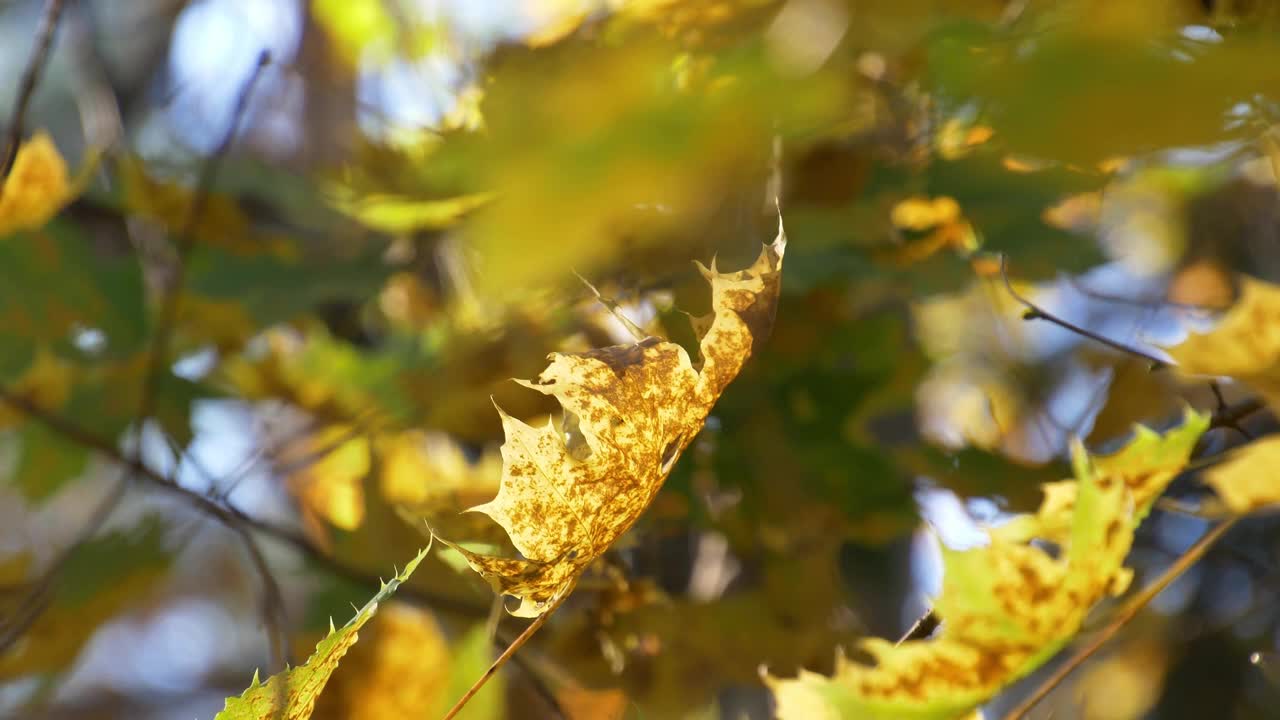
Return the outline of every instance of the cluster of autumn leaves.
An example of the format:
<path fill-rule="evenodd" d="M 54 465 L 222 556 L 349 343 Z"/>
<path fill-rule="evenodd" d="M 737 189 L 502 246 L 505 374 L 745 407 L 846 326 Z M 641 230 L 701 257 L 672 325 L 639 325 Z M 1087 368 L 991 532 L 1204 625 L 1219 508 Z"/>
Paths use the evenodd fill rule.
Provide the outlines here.
<path fill-rule="evenodd" d="M 1127 590 L 1133 573 L 1123 565 L 1137 528 L 1167 485 L 1184 470 L 1212 416 L 1188 409 L 1180 425 L 1162 435 L 1140 425 L 1123 449 L 1108 455 L 1090 455 L 1079 442 L 1073 448 L 1074 478 L 1045 485 L 1040 509 L 991 528 L 987 545 L 964 551 L 944 550 L 944 585 L 932 608 L 944 623 L 935 637 L 898 643 L 870 638 L 862 647 L 875 663 L 839 658 L 833 677 L 802 671 L 798 678 L 765 677 L 776 697 L 778 716 L 785 719 L 840 718 L 957 718 L 975 709 L 1012 682 L 1034 670 L 1075 637 L 1093 605 Z M 726 386 L 767 333 L 777 298 L 786 239 L 780 228 L 778 238 L 749 269 L 731 274 L 702 269 L 713 290 L 713 315 L 699 320 L 701 358 L 691 359 L 682 347 L 653 338 L 582 353 L 556 354 L 540 377 L 521 384 L 557 399 L 564 409 L 564 424 L 533 427 L 500 411 L 505 433 L 501 486 L 497 498 L 476 508 L 505 528 L 522 558 L 492 557 L 453 547 L 501 593 L 521 600 L 513 615 L 535 618 L 554 610 L 586 568 L 640 517 Z M 1278 343 L 1267 344 L 1268 314 L 1276 312 L 1280 290 L 1246 279 L 1240 300 L 1211 333 L 1192 336 L 1169 352 L 1188 373 L 1238 376 L 1271 400 L 1276 388 Z M 289 717 L 300 717 L 378 602 L 395 589 L 393 581 L 348 625 L 322 642 L 309 662 L 231 699 L 220 718 L 266 717 L 282 683 L 306 692 L 289 692 Z M 1266 439 L 1247 445 L 1205 475 L 1229 511 L 1243 514 L 1280 500 L 1280 486 L 1270 473 L 1278 442 Z M 422 558 L 421 554 L 396 579 L 403 581 Z"/>
<path fill-rule="evenodd" d="M 639 519 L 725 388 L 766 335 L 778 297 L 785 238 L 782 232 L 751 267 L 735 274 L 703 269 L 713 293 L 713 314 L 697 321 L 700 357 L 692 357 L 678 345 L 651 338 L 595 351 L 555 355 L 544 373 L 523 385 L 560 402 L 564 421 L 536 427 L 499 411 L 505 435 L 499 496 L 477 508 L 505 528 L 521 559 L 483 555 L 463 547 L 454 548 L 501 593 L 519 599 L 513 615 L 541 617 L 572 591 L 579 575 Z M 797 678 L 768 677 L 781 718 L 950 718 L 964 715 L 1047 660 L 1078 633 L 1086 614 L 1098 601 L 1125 591 L 1131 576 L 1123 563 L 1137 526 L 1168 483 L 1183 470 L 1211 418 L 1189 411 L 1179 427 L 1161 435 L 1141 427 L 1118 454 L 1091 457 L 1080 445 L 1073 450 L 1075 477 L 1046 485 L 1039 510 L 990 529 L 990 544 L 970 551 L 945 551 L 945 581 L 933 607 L 945 624 L 935 638 L 894 644 L 872 639 L 863 646 L 875 665 L 841 658 L 832 677 L 804 672 Z M 1251 386 L 1274 408 L 1280 399 L 1280 288 L 1245 279 L 1239 300 L 1211 333 L 1192 336 L 1169 352 L 1184 373 L 1231 377 Z M 331 631 L 306 663 L 254 684 L 218 716 L 227 718 L 308 717 L 334 669 L 378 608 L 424 559 L 425 549 L 342 628 Z M 75 193 L 65 165 L 46 135 L 37 135 L 21 148 L 0 197 L 0 234 L 43 226 Z M 974 228 L 949 197 L 898 204 L 891 219 L 908 239 L 894 259 L 908 264 L 947 248 L 968 254 L 978 245 Z M 1203 474 L 1229 512 L 1247 513 L 1280 500 L 1280 487 L 1267 470 L 1280 460 L 1280 440 L 1264 438 L 1246 446 Z M 393 462 L 417 463 L 411 443 L 377 436 L 355 442 L 386 443 Z M 38 396 L 41 363 L 16 388 Z M 566 32 L 583 19 L 575 13 L 564 23 Z M 349 455 L 367 460 L 368 453 L 356 447 Z M 341 463 L 348 455 L 336 452 L 327 462 Z M 1051 554 L 1042 549 L 1047 542 L 1062 551 Z M 324 519 L 343 527 L 342 515 Z"/>
<path fill-rule="evenodd" d="M 778 237 L 747 270 L 729 273 L 701 268 L 712 289 L 713 313 L 695 320 L 701 357 L 691 358 L 681 346 L 653 338 L 582 353 L 554 354 L 547 370 L 524 386 L 557 399 L 564 411 L 564 423 L 533 427 L 503 412 L 502 478 L 497 498 L 476 508 L 505 528 L 522 559 L 489 556 L 451 545 L 501 593 L 521 600 L 513 615 L 533 618 L 551 611 L 573 588 L 580 574 L 638 520 L 726 387 L 770 330 L 778 296 L 786 239 L 780 225 Z M 1100 600 L 1124 592 L 1132 574 L 1123 565 L 1136 528 L 1169 482 L 1184 469 L 1201 435 L 1210 427 L 1210 416 L 1189 410 L 1180 426 L 1162 435 L 1140 426 L 1122 451 L 1093 457 L 1078 443 L 1073 450 L 1075 478 L 1046 485 L 1040 510 L 992 528 L 988 545 L 965 551 L 944 550 L 944 585 L 933 606 L 944 625 L 935 638 L 893 644 L 872 638 L 862 646 L 874 664 L 840 658 L 832 678 L 804 671 L 796 678 L 767 677 L 781 718 L 956 718 L 968 712 L 1047 660 L 1077 634 L 1089 610 Z M 1195 334 L 1168 351 L 1183 372 L 1234 378 L 1252 386 L 1273 406 L 1280 396 L 1280 288 L 1244 278 L 1238 302 L 1208 334 Z M 324 639 L 307 663 L 253 685 L 240 697 L 229 699 L 220 719 L 272 717 L 285 702 L 286 717 L 307 718 L 330 674 L 378 607 L 419 565 L 425 549 L 347 624 Z M 64 163 L 46 136 L 39 135 L 22 147 L 0 203 L 0 218 L 10 230 L 37 227 L 58 211 L 71 193 Z M 1204 475 L 1229 511 L 1244 514 L 1280 500 L 1280 485 L 1269 472 L 1280 457 L 1280 441 L 1265 438 L 1245 446 Z M 1050 555 L 1042 543 L 1050 543 L 1060 551 Z"/>

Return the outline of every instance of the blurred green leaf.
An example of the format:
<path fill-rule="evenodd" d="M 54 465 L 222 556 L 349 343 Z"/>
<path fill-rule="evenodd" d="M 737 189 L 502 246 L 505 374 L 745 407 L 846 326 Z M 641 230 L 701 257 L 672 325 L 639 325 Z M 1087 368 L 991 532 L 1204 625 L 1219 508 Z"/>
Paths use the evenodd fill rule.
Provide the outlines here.
<path fill-rule="evenodd" d="M 38 421 L 25 423 L 19 434 L 20 456 L 14 475 L 10 479 L 20 490 L 24 498 L 34 504 L 38 504 L 49 499 L 70 481 L 74 479 L 85 470 L 89 457 L 89 451 L 81 445 L 67 440 Z"/>
<path fill-rule="evenodd" d="M 63 346 L 69 345 L 75 332 L 94 331 L 101 333 L 101 345 L 92 351 L 95 356 L 120 357 L 139 348 L 147 335 L 148 323 L 141 269 L 131 250 L 97 246 L 96 239 L 65 218 L 57 218 L 41 230 L 15 234 L 0 241 L 0 372 L 12 372 L 23 364 L 18 358 L 30 357 L 31 347 L 42 342 Z"/>
<path fill-rule="evenodd" d="M 344 249 L 326 248 L 297 241 L 289 241 L 284 247 L 249 255 L 234 254 L 218 248 L 203 248 L 190 262 L 188 286 L 191 292 L 208 297 L 235 301 L 245 309 L 260 326 L 291 320 L 302 314 L 315 311 L 322 303 L 366 298 L 377 292 L 394 268 L 383 259 L 383 247 L 371 244 Z"/>

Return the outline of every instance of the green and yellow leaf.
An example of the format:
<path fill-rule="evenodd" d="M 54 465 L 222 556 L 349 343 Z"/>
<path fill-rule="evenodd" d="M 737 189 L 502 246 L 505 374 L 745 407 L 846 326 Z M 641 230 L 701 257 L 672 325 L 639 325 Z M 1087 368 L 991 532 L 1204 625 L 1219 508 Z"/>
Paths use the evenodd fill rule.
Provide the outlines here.
<path fill-rule="evenodd" d="M 378 612 L 364 629 L 362 641 L 354 646 L 334 673 L 317 704 L 314 716 L 350 720 L 397 720 L 410 717 L 433 718 L 442 716 L 456 698 L 463 694 L 473 680 L 482 675 L 492 660 L 493 644 L 482 622 L 452 644 L 432 613 L 424 609 L 393 602 Z M 466 705 L 461 720 L 478 720 L 502 717 L 503 685 L 499 676 Z"/>
<path fill-rule="evenodd" d="M 873 720 L 951 720 L 965 716 L 1009 684 L 1039 667 L 1075 636 L 1093 605 L 1126 589 L 1132 573 L 1122 565 L 1132 543 L 1134 528 L 1158 492 L 1185 464 L 1192 445 L 1208 424 L 1205 417 L 1191 413 L 1182 427 L 1163 436 L 1142 430 L 1126 448 L 1111 456 L 1090 457 L 1079 443 L 1072 449 L 1076 480 L 1047 485 L 1045 501 L 1037 514 L 1020 520 L 1019 533 L 992 531 L 989 545 L 971 551 L 944 551 L 944 586 L 933 607 L 944 623 L 937 638 L 893 644 L 877 638 L 865 641 L 863 648 L 875 661 L 873 666 L 839 657 L 833 678 L 802 670 L 796 679 L 765 678 L 778 700 L 778 716 L 784 720 L 819 718 L 855 718 Z M 1053 540 L 1062 550 L 1058 558 L 1026 541 L 1032 538 Z"/>
<path fill-rule="evenodd" d="M 1185 467 L 1198 440 L 1209 427 L 1212 416 L 1189 409 L 1185 411 L 1183 424 L 1162 436 L 1146 426 L 1135 425 L 1132 438 L 1115 454 L 1094 456 L 1092 461 L 1102 473 L 1122 479 L 1129 491 L 1133 504 L 1133 523 L 1135 527 L 1146 517 L 1151 507 L 1168 485 Z M 1035 515 L 1021 516 L 991 532 L 1008 540 L 1024 542 L 1036 537 L 1057 542 L 1064 538 L 1071 526 L 1078 486 L 1073 479 L 1043 484 L 1044 500 Z"/>
<path fill-rule="evenodd" d="M 286 670 L 270 677 L 265 683 L 259 681 L 256 672 L 250 687 L 241 695 L 227 699 L 224 709 L 216 715 L 215 720 L 306 720 L 310 718 L 318 698 L 343 657 L 357 641 L 359 630 L 374 616 L 380 604 L 390 598 L 400 584 L 408 580 L 430 549 L 428 545 L 401 572 L 384 584 L 371 600 L 341 629 L 331 631 L 316 647 L 315 651 L 304 665 Z"/>

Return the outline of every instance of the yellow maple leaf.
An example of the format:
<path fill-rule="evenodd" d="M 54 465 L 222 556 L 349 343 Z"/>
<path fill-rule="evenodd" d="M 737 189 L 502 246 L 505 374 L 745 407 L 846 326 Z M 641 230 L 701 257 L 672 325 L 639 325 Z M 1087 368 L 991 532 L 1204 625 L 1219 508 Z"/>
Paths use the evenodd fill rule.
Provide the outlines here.
<path fill-rule="evenodd" d="M 1280 478 L 1276 473 L 1276 468 L 1280 467 L 1280 437 L 1271 437 L 1253 442 L 1232 452 L 1226 461 L 1205 472 L 1205 480 L 1233 512 L 1243 514 L 1280 502 Z"/>
<path fill-rule="evenodd" d="M 19 231 L 36 229 L 44 225 L 71 199 L 73 192 L 66 163 L 47 133 L 40 131 L 19 147 L 12 168 L 0 187 L 0 236 Z"/>
<path fill-rule="evenodd" d="M 1183 342 L 1166 350 L 1182 372 L 1201 375 L 1228 376 L 1248 384 L 1263 396 L 1273 409 L 1280 409 L 1280 287 L 1242 275 L 1240 279 L 1240 298 L 1208 333 L 1189 335 Z"/>
<path fill-rule="evenodd" d="M 739 372 L 756 343 L 770 328 L 778 297 L 786 238 L 780 222 L 776 240 L 765 247 L 751 268 L 728 274 L 698 266 L 712 287 L 712 315 L 694 323 L 701 332 L 701 367 L 697 369 L 682 346 L 651 337 L 636 343 L 571 354 L 553 353 L 549 367 L 534 381 L 520 381 L 524 386 L 558 399 L 565 413 L 564 427 L 532 427 L 500 410 L 506 440 L 501 449 L 504 465 L 499 492 L 492 501 L 471 509 L 488 515 L 504 528 L 525 560 L 480 555 L 457 547 L 473 568 L 489 579 L 497 591 L 522 599 L 513 615 L 536 618 L 569 592 L 582 571 L 636 521 L 655 496 L 681 452 L 697 434 L 720 393 Z"/>
<path fill-rule="evenodd" d="M 369 437 L 350 425 L 335 424 L 318 430 L 285 447 L 276 463 L 286 474 L 286 486 L 300 499 L 305 515 L 319 516 L 336 527 L 349 531 L 359 528 L 365 517 L 364 481 L 371 471 L 371 452 Z"/>

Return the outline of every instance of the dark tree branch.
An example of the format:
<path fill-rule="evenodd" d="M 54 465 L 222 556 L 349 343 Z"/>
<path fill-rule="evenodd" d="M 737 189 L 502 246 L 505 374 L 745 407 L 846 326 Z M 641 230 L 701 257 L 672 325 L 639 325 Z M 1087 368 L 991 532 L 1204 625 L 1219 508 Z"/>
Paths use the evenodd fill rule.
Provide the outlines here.
<path fill-rule="evenodd" d="M 139 429 L 152 414 L 160 380 L 164 375 L 169 353 L 169 342 L 173 333 L 184 287 L 189 256 L 194 246 L 195 230 L 207 204 L 221 162 L 237 136 L 253 90 L 269 60 L 269 54 L 263 50 L 253 71 L 240 90 L 228 125 L 223 136 L 203 165 L 188 212 L 178 232 L 176 240 L 176 259 L 172 274 L 162 286 L 162 299 L 145 375 L 138 415 Z"/>
<path fill-rule="evenodd" d="M 1235 404 L 1221 403 L 1212 416 L 1210 428 L 1228 428 L 1236 430 L 1252 440 L 1252 435 L 1240 427 L 1239 423 L 1249 416 L 1266 408 L 1265 402 L 1258 398 L 1248 398 Z"/>
<path fill-rule="evenodd" d="M 58 575 L 78 548 L 97 534 L 118 506 L 127 490 L 127 470 L 120 477 L 94 508 L 90 516 L 73 541 L 57 554 L 15 611 L 13 619 L 0 628 L 0 657 L 31 628 L 47 607 L 53 595 L 53 585 Z"/>
<path fill-rule="evenodd" d="M 1000 271 L 1005 287 L 1011 296 L 1027 309 L 1022 316 L 1024 320 L 1044 320 L 1098 343 L 1123 353 L 1144 359 L 1149 363 L 1149 369 L 1154 371 L 1166 368 L 1169 364 L 1164 360 L 1148 353 L 1093 332 L 1046 311 L 1017 292 L 1013 287 L 1007 272 L 1008 257 L 1002 254 Z"/>
<path fill-rule="evenodd" d="M 61 15 L 64 0 L 47 0 L 41 20 L 35 34 L 35 43 L 19 83 L 19 88 L 10 119 L 8 131 L 3 150 L 3 163 L 0 167 L 0 177 L 7 177 L 12 168 L 24 132 L 25 116 L 43 70 L 47 62 L 52 43 Z"/>
<path fill-rule="evenodd" d="M 374 588 L 380 585 L 379 575 L 346 564 L 330 556 L 298 533 L 252 516 L 227 503 L 220 502 L 196 491 L 177 485 L 140 461 L 125 454 L 108 441 L 55 414 L 48 412 L 26 399 L 4 388 L 0 388 L 0 401 L 40 422 L 69 441 L 96 452 L 131 472 L 150 489 L 170 495 L 190 505 L 203 514 L 226 526 L 233 527 L 238 524 L 245 529 L 283 543 L 340 577 Z M 488 615 L 488 609 L 465 601 L 424 591 L 411 585 L 400 587 L 398 595 L 409 598 L 424 606 L 466 618 L 482 618 Z"/>

